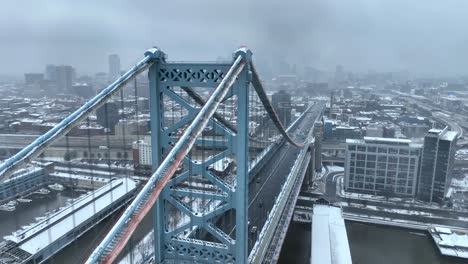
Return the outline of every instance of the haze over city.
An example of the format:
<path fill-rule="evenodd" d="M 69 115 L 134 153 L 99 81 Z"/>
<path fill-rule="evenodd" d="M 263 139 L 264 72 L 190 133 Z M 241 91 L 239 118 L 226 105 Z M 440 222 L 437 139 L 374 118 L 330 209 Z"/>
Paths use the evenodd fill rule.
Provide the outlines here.
<path fill-rule="evenodd" d="M 82 74 L 105 70 L 106 54 L 115 53 L 120 54 L 124 68 L 131 66 L 147 47 L 157 45 L 169 53 L 172 60 L 214 60 L 219 57 L 228 58 L 232 51 L 241 45 L 246 45 L 253 50 L 259 62 L 266 68 L 274 68 L 271 58 L 284 56 L 289 64 L 314 67 L 331 72 L 338 63 L 352 71 L 405 71 L 441 75 L 465 74 L 468 67 L 468 35 L 464 34 L 468 20 L 466 13 L 468 2 L 460 0 L 438 1 L 407 1 L 403 0 L 389 1 L 362 0 L 350 1 L 302 1 L 298 0 L 288 1 L 269 0 L 251 1 L 151 1 L 147 0 L 127 1 L 53 1 L 4 1 L 0 10 L 0 56 L 3 62 L 0 66 L 1 75 L 21 76 L 22 72 L 42 70 L 44 64 L 73 64 Z"/>

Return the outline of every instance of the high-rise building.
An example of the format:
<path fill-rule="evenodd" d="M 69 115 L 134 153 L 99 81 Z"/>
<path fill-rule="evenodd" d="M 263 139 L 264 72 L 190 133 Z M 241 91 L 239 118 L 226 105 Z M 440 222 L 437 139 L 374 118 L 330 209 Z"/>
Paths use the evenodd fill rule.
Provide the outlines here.
<path fill-rule="evenodd" d="M 108 78 L 109 82 L 112 82 L 119 78 L 121 74 L 120 65 L 120 59 L 118 55 L 116 54 L 113 54 L 109 55 L 109 67 Z"/>
<path fill-rule="evenodd" d="M 56 77 L 57 87 L 59 91 L 64 92 L 69 92 L 72 90 L 72 86 L 74 81 L 75 73 L 75 71 L 73 67 L 68 65 L 61 65 L 56 67 Z"/>
<path fill-rule="evenodd" d="M 346 139 L 346 146 L 345 173 L 345 188 L 347 191 L 364 193 L 378 195 L 412 197 L 416 195 L 416 185 L 417 181 L 419 160 L 422 144 L 416 144 L 406 139 L 397 139 L 370 137 L 364 137 L 364 139 Z"/>
<path fill-rule="evenodd" d="M 273 94 L 272 97 L 272 104 L 280 120 L 286 128 L 291 122 L 291 94 L 290 94 L 283 90 L 281 90 L 278 92 Z"/>
<path fill-rule="evenodd" d="M 417 198 L 422 201 L 429 202 L 441 203 L 448 191 L 450 184 L 456 149 L 457 133 L 453 131 L 449 131 L 447 126 L 445 129 L 433 129 L 429 130 L 424 139 L 424 145 L 422 153 L 420 174 L 418 184 L 418 189 Z"/>
<path fill-rule="evenodd" d="M 50 65 L 46 65 L 45 74 L 45 80 L 50 81 L 56 81 L 57 77 L 57 67 L 54 65 L 48 64 Z"/>
<path fill-rule="evenodd" d="M 152 163 L 152 157 L 151 140 L 150 136 L 145 136 L 143 140 L 141 140 L 133 142 L 132 146 L 133 150 L 133 156 L 134 164 L 138 166 L 144 166 L 151 167 Z"/>
<path fill-rule="evenodd" d="M 86 83 L 75 83 L 72 87 L 70 92 L 83 98 L 89 98 L 95 95 L 94 88 L 90 85 Z"/>
<path fill-rule="evenodd" d="M 120 118 L 119 113 L 119 109 L 116 103 L 114 102 L 108 102 L 96 110 L 97 123 L 103 127 L 109 129 L 110 131 L 114 131 L 116 125 L 119 121 Z"/>

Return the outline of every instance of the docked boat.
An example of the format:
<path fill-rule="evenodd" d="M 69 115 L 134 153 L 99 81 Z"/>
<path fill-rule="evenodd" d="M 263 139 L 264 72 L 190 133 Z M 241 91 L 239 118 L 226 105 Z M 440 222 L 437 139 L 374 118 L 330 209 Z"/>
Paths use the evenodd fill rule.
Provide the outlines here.
<path fill-rule="evenodd" d="M 42 188 L 35 192 L 35 193 L 39 194 L 43 194 L 45 195 L 50 193 L 50 190 L 49 190 L 45 188 Z"/>
<path fill-rule="evenodd" d="M 32 201 L 31 199 L 22 198 L 18 198 L 17 201 L 21 203 L 28 203 Z"/>
<path fill-rule="evenodd" d="M 0 205 L 0 210 L 3 211 L 14 211 L 16 209 L 15 205 L 9 204 L 11 203 L 7 203 L 7 204 Z"/>
<path fill-rule="evenodd" d="M 47 186 L 51 189 L 57 191 L 62 191 L 66 188 L 62 185 L 57 183 L 50 185 Z"/>

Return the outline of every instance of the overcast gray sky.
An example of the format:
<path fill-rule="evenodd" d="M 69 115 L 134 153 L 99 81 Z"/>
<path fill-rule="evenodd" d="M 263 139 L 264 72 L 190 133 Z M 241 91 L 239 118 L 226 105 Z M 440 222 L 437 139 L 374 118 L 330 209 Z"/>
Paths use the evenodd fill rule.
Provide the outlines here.
<path fill-rule="evenodd" d="M 107 71 L 107 54 L 119 53 L 124 69 L 135 62 L 147 49 L 155 44 L 167 52 L 170 60 L 213 60 L 220 56 L 228 57 L 240 45 L 244 44 L 251 48 L 260 61 L 272 61 L 276 57 L 285 56 L 288 62 L 299 66 L 308 65 L 327 70 L 333 70 L 336 64 L 342 64 L 347 69 L 362 71 L 372 69 L 382 71 L 408 70 L 412 72 L 428 72 L 444 74 L 466 73 L 468 68 L 468 0 L 331 0 L 245 0 L 233 1 L 211 0 L 175 0 L 167 1 L 145 0 L 73 0 L 2 1 L 0 5 L 0 74 L 18 74 L 31 71 L 43 71 L 44 65 L 48 63 L 73 65 L 81 72 Z"/>

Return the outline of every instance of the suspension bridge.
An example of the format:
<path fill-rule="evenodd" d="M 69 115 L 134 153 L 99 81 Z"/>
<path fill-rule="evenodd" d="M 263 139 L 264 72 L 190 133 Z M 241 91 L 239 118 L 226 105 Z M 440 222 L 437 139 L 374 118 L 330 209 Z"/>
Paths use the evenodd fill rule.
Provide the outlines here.
<path fill-rule="evenodd" d="M 44 158 L 42 153 L 60 141 L 62 147 L 70 148 L 69 133 L 79 126 L 90 127 L 97 110 L 106 106 L 111 100 L 123 104 L 118 112 L 121 122 L 131 123 L 141 116 L 137 103 L 137 76 L 147 74 L 149 95 L 149 127 L 151 142 L 151 173 L 137 189 L 135 196 L 118 215 L 118 209 L 112 210 L 110 225 L 98 246 L 86 254 L 85 263 L 116 263 L 129 251 L 142 222 L 150 220 L 153 248 L 150 261 L 158 263 L 275 263 L 278 259 L 300 189 L 304 181 L 308 182 L 313 172 L 313 125 L 321 117 L 323 104 L 308 101 L 305 109 L 297 114 L 292 124 L 284 124 L 275 111 L 253 62 L 251 51 L 243 47 L 234 52 L 233 61 L 208 63 L 190 62 L 170 62 L 163 51 L 153 47 L 145 53 L 143 58 L 117 80 L 59 123 L 0 165 L 0 182 L 9 182 L 21 168 Z M 50 256 L 53 250 L 40 256 L 21 247 L 24 238 L 19 237 L 6 249 L 0 250 L 0 258 L 13 260 L 7 263 L 38 263 Z M 124 129 L 120 149 L 130 146 L 135 134 Z M 90 133 L 83 142 L 83 149 L 89 148 L 86 157 L 97 149 Z M 131 182 L 130 175 L 121 175 L 126 181 L 109 180 L 110 189 Z M 109 136 L 102 136 L 103 151 L 110 151 Z M 126 96 L 135 98 L 135 106 L 124 105 Z M 134 82 L 134 94 L 124 92 Z M 110 172 L 112 154 L 109 152 L 107 165 Z M 73 234 L 62 247 L 79 237 Z M 112 204 L 117 197 L 111 191 L 110 198 Z M 15 256 L 19 249 L 23 255 Z M 49 234 L 49 240 L 55 239 Z"/>

